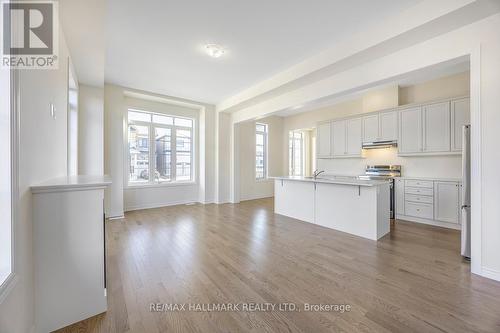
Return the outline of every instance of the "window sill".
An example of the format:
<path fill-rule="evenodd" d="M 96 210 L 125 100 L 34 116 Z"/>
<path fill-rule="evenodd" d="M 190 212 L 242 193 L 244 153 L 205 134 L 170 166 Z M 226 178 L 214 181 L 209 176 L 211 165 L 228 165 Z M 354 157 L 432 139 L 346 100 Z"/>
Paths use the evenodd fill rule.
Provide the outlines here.
<path fill-rule="evenodd" d="M 14 289 L 17 284 L 19 280 L 18 276 L 14 273 L 11 273 L 6 279 L 0 286 L 0 304 L 2 304 L 5 299 L 9 296 L 10 292 Z"/>
<path fill-rule="evenodd" d="M 259 179 L 255 179 L 256 182 L 270 182 L 274 180 L 270 178 L 261 178 Z"/>
<path fill-rule="evenodd" d="M 157 183 L 137 184 L 129 184 L 124 188 L 127 189 L 141 189 L 150 188 L 167 187 L 186 186 L 190 186 L 197 185 L 197 181 L 181 181 L 177 182 L 169 182 Z"/>

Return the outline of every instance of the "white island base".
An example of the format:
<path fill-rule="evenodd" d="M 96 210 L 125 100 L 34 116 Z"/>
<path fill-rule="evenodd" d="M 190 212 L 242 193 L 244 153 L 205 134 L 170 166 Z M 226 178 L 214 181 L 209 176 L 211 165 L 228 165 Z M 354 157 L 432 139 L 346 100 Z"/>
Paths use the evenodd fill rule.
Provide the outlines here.
<path fill-rule="evenodd" d="M 275 179 L 275 213 L 287 216 L 372 240 L 377 240 L 390 232 L 390 183 L 386 181 L 374 181 L 354 180 L 350 181 L 318 180 L 303 178 L 282 177 Z"/>

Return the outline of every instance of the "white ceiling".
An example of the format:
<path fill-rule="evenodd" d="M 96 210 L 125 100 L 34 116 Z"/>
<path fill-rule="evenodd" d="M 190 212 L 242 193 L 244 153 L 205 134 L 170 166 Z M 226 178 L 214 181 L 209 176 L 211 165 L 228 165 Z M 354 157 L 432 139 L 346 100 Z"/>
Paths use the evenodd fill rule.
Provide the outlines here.
<path fill-rule="evenodd" d="M 107 82 L 157 93 L 211 103 L 216 103 L 299 62 L 332 46 L 337 42 L 374 25 L 416 4 L 421 0 L 315 0 L 311 1 L 285 0 L 258 0 L 250 1 L 228 0 L 185 0 L 181 1 L 165 0 L 107 0 L 106 25 L 106 55 L 105 78 Z M 209 57 L 202 51 L 205 43 L 220 43 L 228 49 L 227 54 L 217 60 Z"/>

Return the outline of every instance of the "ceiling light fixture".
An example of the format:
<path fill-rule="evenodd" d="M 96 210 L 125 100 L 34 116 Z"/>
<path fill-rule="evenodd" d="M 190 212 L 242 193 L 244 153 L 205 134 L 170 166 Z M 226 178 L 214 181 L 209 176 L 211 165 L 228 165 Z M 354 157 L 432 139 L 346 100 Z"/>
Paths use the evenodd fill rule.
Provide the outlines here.
<path fill-rule="evenodd" d="M 205 47 L 206 53 L 210 56 L 214 58 L 218 58 L 222 56 L 225 52 L 225 50 L 221 45 L 215 44 L 207 44 Z"/>

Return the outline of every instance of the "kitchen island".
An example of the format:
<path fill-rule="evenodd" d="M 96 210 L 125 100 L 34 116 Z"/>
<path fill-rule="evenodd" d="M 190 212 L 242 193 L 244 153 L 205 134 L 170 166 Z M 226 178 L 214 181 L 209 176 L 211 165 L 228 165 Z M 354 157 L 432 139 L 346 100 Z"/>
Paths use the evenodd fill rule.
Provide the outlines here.
<path fill-rule="evenodd" d="M 346 176 L 336 176 L 316 178 L 310 177 L 286 177 L 275 177 L 275 213 L 283 215 L 373 240 L 377 240 L 390 232 L 390 180 L 367 180 Z"/>

